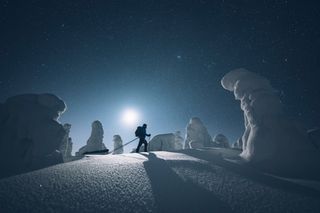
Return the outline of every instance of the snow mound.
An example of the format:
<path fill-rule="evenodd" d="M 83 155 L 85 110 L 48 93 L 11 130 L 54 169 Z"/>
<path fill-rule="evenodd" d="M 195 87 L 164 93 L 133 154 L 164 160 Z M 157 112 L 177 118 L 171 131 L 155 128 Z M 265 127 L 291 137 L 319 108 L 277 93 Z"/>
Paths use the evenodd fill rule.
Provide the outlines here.
<path fill-rule="evenodd" d="M 216 134 L 213 138 L 213 143 L 214 143 L 216 147 L 229 148 L 230 148 L 230 146 L 228 138 L 224 135 L 220 133 L 218 134 Z"/>
<path fill-rule="evenodd" d="M 238 155 L 239 151 L 228 149 L 213 148 L 208 150 L 198 150 L 192 149 L 184 150 L 179 153 L 167 152 L 158 152 L 95 156 L 87 156 L 80 160 L 58 165 L 32 172 L 0 180 L 0 206 L 1 212 L 241 212 L 320 212 L 320 192 L 307 181 L 302 184 L 293 181 L 282 179 L 261 173 L 242 164 Z M 312 185 L 320 185 L 318 181 L 314 181 Z"/>
<path fill-rule="evenodd" d="M 172 151 L 179 150 L 183 149 L 183 144 L 184 140 L 181 135 L 180 131 L 178 131 L 175 133 L 159 134 L 153 137 L 150 141 L 148 147 L 149 147 L 149 151 Z"/>
<path fill-rule="evenodd" d="M 63 162 L 61 154 L 57 152 L 66 134 L 66 131 L 58 121 L 59 116 L 65 111 L 66 107 L 65 103 L 59 98 L 52 94 L 24 94 L 8 98 L 5 103 L 0 103 L 0 177 L 3 177 L 21 173 Z"/>

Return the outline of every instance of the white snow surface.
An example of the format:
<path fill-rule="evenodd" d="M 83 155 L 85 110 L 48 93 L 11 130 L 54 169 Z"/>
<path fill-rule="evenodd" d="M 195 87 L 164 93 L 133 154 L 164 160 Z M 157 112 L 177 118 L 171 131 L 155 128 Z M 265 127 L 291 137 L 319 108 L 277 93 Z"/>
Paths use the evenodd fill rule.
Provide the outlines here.
<path fill-rule="evenodd" d="M 320 190 L 318 181 L 298 180 L 291 180 L 261 173 L 243 164 L 237 156 L 239 151 L 219 148 L 206 150 L 183 150 L 178 153 L 161 151 L 157 152 L 113 155 L 89 155 L 80 160 L 62 164 L 0 180 L 0 212 L 320 212 Z"/>

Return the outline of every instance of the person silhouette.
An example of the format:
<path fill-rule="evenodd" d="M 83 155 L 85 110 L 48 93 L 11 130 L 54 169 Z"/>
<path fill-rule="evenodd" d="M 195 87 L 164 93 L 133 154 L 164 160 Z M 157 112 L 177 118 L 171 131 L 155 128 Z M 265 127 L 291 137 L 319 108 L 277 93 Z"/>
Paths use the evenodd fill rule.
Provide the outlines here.
<path fill-rule="evenodd" d="M 139 138 L 139 142 L 136 150 L 136 153 L 139 153 L 139 150 L 142 144 L 144 144 L 144 151 L 147 152 L 147 146 L 148 146 L 147 142 L 145 138 L 146 136 L 150 137 L 151 135 L 152 134 L 147 134 L 146 132 L 147 124 L 143 124 L 142 128 L 140 125 L 137 129 L 135 133 L 138 138 Z"/>

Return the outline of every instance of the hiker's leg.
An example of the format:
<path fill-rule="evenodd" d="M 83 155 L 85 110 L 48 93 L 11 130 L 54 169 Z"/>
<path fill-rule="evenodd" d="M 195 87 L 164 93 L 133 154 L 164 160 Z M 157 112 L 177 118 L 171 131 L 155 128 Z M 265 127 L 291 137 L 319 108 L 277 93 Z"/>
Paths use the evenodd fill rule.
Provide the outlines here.
<path fill-rule="evenodd" d="M 142 142 L 140 138 L 136 151 L 136 153 L 139 153 L 139 150 L 142 144 Z"/>
<path fill-rule="evenodd" d="M 144 151 L 147 152 L 147 148 L 148 144 L 146 140 L 144 142 Z"/>

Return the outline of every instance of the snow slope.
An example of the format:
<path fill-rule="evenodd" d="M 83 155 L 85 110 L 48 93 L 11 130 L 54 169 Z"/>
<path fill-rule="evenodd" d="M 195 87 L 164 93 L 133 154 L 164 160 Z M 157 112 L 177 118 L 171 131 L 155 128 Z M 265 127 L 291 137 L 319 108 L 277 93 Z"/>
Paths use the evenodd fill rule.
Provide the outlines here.
<path fill-rule="evenodd" d="M 156 152 L 132 154 L 94 156 L 88 156 L 80 160 L 63 164 L 0 180 L 0 212 L 320 212 L 320 190 L 318 181 L 294 180 L 280 178 L 260 173 L 239 163 L 237 156 L 238 152 L 234 150 L 215 149 L 211 150 L 184 150 L 179 153 L 167 152 Z"/>

